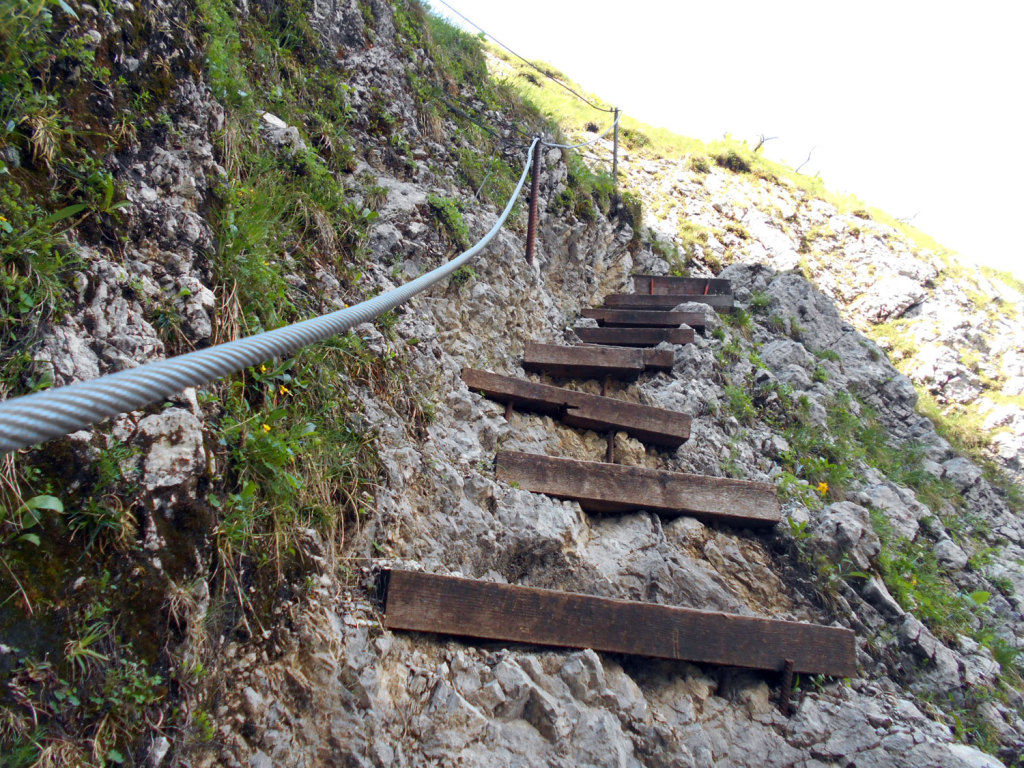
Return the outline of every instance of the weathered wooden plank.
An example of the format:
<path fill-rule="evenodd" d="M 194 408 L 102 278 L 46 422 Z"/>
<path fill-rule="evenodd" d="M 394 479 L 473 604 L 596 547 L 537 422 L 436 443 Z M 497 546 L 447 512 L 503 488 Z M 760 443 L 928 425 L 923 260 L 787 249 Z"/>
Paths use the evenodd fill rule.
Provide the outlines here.
<path fill-rule="evenodd" d="M 526 343 L 522 365 L 525 370 L 541 371 L 566 378 L 577 377 L 596 377 L 609 376 L 620 378 L 635 378 L 646 368 L 642 350 L 624 347 L 574 346 L 534 343 Z"/>
<path fill-rule="evenodd" d="M 694 330 L 690 328 L 645 328 L 639 327 L 623 328 L 601 327 L 577 327 L 573 329 L 576 334 L 584 343 L 639 347 L 652 347 L 664 342 L 675 344 L 683 344 L 694 343 Z"/>
<path fill-rule="evenodd" d="M 771 484 L 656 470 L 650 468 L 582 461 L 516 452 L 504 451 L 497 454 L 496 474 L 499 480 L 516 483 L 525 490 L 578 501 L 584 510 L 596 512 L 622 512 L 644 509 L 661 513 L 680 514 L 684 513 L 737 525 L 770 525 L 781 521 L 781 512 L 774 488 Z"/>
<path fill-rule="evenodd" d="M 726 279 L 644 275 L 644 274 L 632 275 L 635 293 L 646 294 L 688 294 L 711 295 L 724 295 L 732 293 L 730 281 Z"/>
<path fill-rule="evenodd" d="M 662 349 L 644 348 L 640 350 L 643 356 L 646 370 L 671 371 L 674 365 L 675 355 L 674 351 L 670 349 Z"/>
<path fill-rule="evenodd" d="M 704 312 L 626 310 L 595 308 L 588 308 L 581 311 L 582 317 L 596 320 L 603 327 L 657 327 L 674 328 L 684 324 L 697 329 L 703 329 L 706 323 Z"/>
<path fill-rule="evenodd" d="M 851 630 L 803 623 L 734 615 L 656 604 L 596 597 L 579 594 L 392 569 L 387 578 L 385 625 L 388 629 L 438 633 L 493 640 L 575 648 L 759 669 L 782 670 L 789 659 L 797 673 L 850 677 L 857 674 L 855 636 Z"/>
<path fill-rule="evenodd" d="M 463 370 L 462 377 L 469 388 L 499 402 L 511 402 L 518 408 L 558 416 L 566 425 L 601 431 L 612 429 L 622 430 L 641 441 L 654 445 L 677 447 L 689 438 L 691 417 L 682 413 L 532 382 L 499 374 L 467 368 Z"/>
<path fill-rule="evenodd" d="M 731 311 L 733 307 L 733 295 L 708 295 L 688 294 L 666 295 L 630 294 L 610 294 L 604 298 L 605 308 L 645 310 L 650 311 L 671 310 L 678 305 L 689 302 L 699 302 L 709 305 L 719 312 Z"/>

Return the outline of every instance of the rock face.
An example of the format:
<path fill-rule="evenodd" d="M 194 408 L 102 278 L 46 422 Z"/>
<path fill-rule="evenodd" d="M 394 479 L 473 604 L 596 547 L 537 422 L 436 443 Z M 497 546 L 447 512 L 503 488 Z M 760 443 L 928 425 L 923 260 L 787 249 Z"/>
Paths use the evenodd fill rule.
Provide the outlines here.
<path fill-rule="evenodd" d="M 1002 764 L 979 745 L 1013 763 L 1024 745 L 1023 700 L 1010 670 L 1024 631 L 1024 523 L 976 465 L 957 454 L 918 411 L 915 381 L 959 382 L 948 395 L 969 399 L 980 375 L 942 353 L 918 355 L 931 374 L 901 373 L 863 329 L 946 302 L 935 261 L 916 257 L 876 226 L 783 187 L 743 185 L 718 169 L 702 180 L 675 170 L 669 184 L 683 205 L 655 225 L 669 231 L 684 211 L 697 221 L 741 221 L 750 237 L 717 236 L 708 247 L 741 260 L 724 271 L 745 314 L 726 318 L 697 302 L 681 308 L 707 313 L 707 333 L 674 350 L 674 370 L 610 385 L 610 396 L 691 414 L 692 438 L 676 450 L 657 450 L 621 434 L 613 436 L 619 463 L 775 483 L 784 503 L 784 522 L 773 531 L 737 530 L 652 514 L 601 515 L 495 480 L 492 458 L 499 448 L 603 461 L 608 436 L 505 409 L 467 390 L 459 375 L 466 365 L 526 377 L 519 363 L 524 342 L 566 342 L 580 310 L 626 288 L 633 268 L 665 271 L 667 264 L 620 219 L 552 212 L 570 180 L 564 156 L 545 151 L 536 260 L 524 261 L 522 228 L 506 227 L 473 265 L 473 276 L 436 287 L 396 312 L 389 335 L 366 323 L 355 334 L 376 359 L 403 352 L 401 371 L 431 410 L 415 431 L 401 405 L 362 383 L 339 384 L 339 394 L 358 400 L 359 420 L 372 428 L 381 468 L 373 499 L 338 553 L 314 527 L 297 537 L 301 566 L 268 577 L 255 568 L 226 574 L 232 553 L 212 529 L 175 548 L 175 536 L 198 525 L 188 514 L 222 478 L 214 431 L 220 408 L 186 392 L 162 408 L 122 417 L 109 432 L 71 436 L 71 451 L 127 442 L 147 567 L 165 577 L 172 562 L 222 558 L 157 609 L 176 633 L 203 638 L 215 681 L 201 693 L 179 684 L 190 730 L 147 733 L 138 764 L 186 766 L 802 766 L 992 766 Z M 861 675 L 851 680 L 800 680 L 791 717 L 779 712 L 779 675 L 569 650 L 497 644 L 384 631 L 373 575 L 390 564 L 482 579 L 726 612 L 839 625 L 856 631 Z M 83 271 L 72 311 L 42 334 L 36 359 L 60 384 L 93 377 L 167 354 L 143 304 L 175 309 L 182 345 L 203 345 L 216 339 L 225 297 L 212 292 L 207 257 L 215 245 L 209 212 L 225 170 L 213 136 L 224 127 L 224 110 L 199 76 L 183 78 L 172 93 L 181 125 L 166 146 L 133 146 L 114 161 L 128 201 L 123 266 L 97 250 L 82 249 Z M 423 111 L 407 71 L 425 52 L 404 50 L 391 3 L 314 0 L 308 17 L 325 56 L 348 72 L 355 118 L 352 201 L 382 196 L 365 241 L 372 254 L 360 268 L 366 293 L 388 289 L 438 264 L 450 248 L 430 222 L 429 199 L 440 194 L 461 201 L 471 240 L 487 232 L 499 212 L 466 184 L 454 119 Z M 266 104 L 260 132 L 286 163 L 320 150 L 303 124 L 278 118 Z M 814 226 L 824 240 L 844 234 L 844 267 L 818 265 L 814 284 L 795 272 Z M 265 599 L 231 631 L 210 600 L 218 579 Z M 383 98 L 412 148 L 399 166 L 387 161 L 394 142 L 372 133 L 366 114 Z M 326 258 L 310 280 L 294 275 L 288 284 L 299 294 L 319 282 L 325 310 L 345 302 L 338 271 Z M 991 423 L 1013 429 L 1019 414 L 993 404 Z M 1020 356 L 1004 345 L 999 354 L 1014 376 L 1024 378 Z M 931 339 L 937 345 L 972 332 L 956 322 Z M 453 81 L 453 96 L 484 109 L 488 103 Z M 1018 455 L 1012 430 L 1004 442 L 1009 467 Z M 166 27 L 189 22 L 164 8 Z M 598 393 L 598 381 L 564 385 Z"/>

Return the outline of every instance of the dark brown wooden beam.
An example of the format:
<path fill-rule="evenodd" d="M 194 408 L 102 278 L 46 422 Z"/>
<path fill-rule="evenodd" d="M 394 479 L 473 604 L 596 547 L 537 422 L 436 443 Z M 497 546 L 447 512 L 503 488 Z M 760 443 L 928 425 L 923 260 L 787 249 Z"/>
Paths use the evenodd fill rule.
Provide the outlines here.
<path fill-rule="evenodd" d="M 663 349 L 641 348 L 646 370 L 671 371 L 674 365 L 675 354 L 673 350 L 669 349 Z"/>
<path fill-rule="evenodd" d="M 683 344 L 694 343 L 694 330 L 690 328 L 647 328 L 577 327 L 572 329 L 582 341 L 588 344 L 597 344 L 614 345 L 628 347 L 652 347 L 664 342 L 675 344 Z"/>
<path fill-rule="evenodd" d="M 595 308 L 588 308 L 581 311 L 582 317 L 596 320 L 603 327 L 623 327 L 676 328 L 682 325 L 687 325 L 696 329 L 703 329 L 706 323 L 704 312 L 624 310 Z"/>
<path fill-rule="evenodd" d="M 580 346 L 569 346 L 535 343 L 526 343 L 522 365 L 525 370 L 542 371 L 555 376 L 593 378 L 608 376 L 619 378 L 635 378 L 646 368 L 642 350 L 622 347 Z"/>
<path fill-rule="evenodd" d="M 673 294 L 724 295 L 732 293 L 730 281 L 726 279 L 664 276 L 657 276 L 637 274 L 632 276 L 635 293 L 660 295 Z"/>
<path fill-rule="evenodd" d="M 686 514 L 736 525 L 771 525 L 781 521 L 781 513 L 774 486 L 766 483 L 718 478 L 645 468 L 584 461 L 517 452 L 504 451 L 497 454 L 496 477 L 506 482 L 515 483 L 525 490 L 578 501 L 583 509 L 593 512 L 622 512 L 642 509 L 675 515 Z"/>
<path fill-rule="evenodd" d="M 513 402 L 517 408 L 558 416 L 566 425 L 601 431 L 612 429 L 623 430 L 640 441 L 659 446 L 676 447 L 689 439 L 691 417 L 682 413 L 532 382 L 499 374 L 466 368 L 461 375 L 469 388 L 499 402 Z"/>
<path fill-rule="evenodd" d="M 604 298 L 605 308 L 656 311 L 673 310 L 677 305 L 689 302 L 699 302 L 709 305 L 719 312 L 729 311 L 733 310 L 733 297 L 729 295 L 701 295 L 697 294 L 675 295 L 619 294 L 610 294 Z"/>
<path fill-rule="evenodd" d="M 796 673 L 851 677 L 857 675 L 855 637 L 851 630 L 796 622 L 735 615 L 649 603 L 613 599 L 393 569 L 388 575 L 384 625 L 389 629 L 438 633 L 475 638 L 611 652 L 712 664 L 781 671 L 790 659 Z"/>

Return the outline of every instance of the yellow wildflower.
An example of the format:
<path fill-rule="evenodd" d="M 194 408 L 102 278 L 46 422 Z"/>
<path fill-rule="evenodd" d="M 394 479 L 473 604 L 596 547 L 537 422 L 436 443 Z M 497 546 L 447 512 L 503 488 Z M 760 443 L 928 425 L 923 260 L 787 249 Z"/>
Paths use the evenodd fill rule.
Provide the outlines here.
<path fill-rule="evenodd" d="M 827 494 L 829 489 L 827 482 L 823 481 L 816 486 L 816 490 L 823 496 Z"/>
<path fill-rule="evenodd" d="M 261 364 L 260 369 L 263 373 L 267 372 L 267 369 L 265 365 Z"/>
<path fill-rule="evenodd" d="M 263 424 L 262 425 L 262 429 L 263 429 L 265 433 L 269 433 L 271 431 L 271 427 L 267 424 L 265 423 Z"/>
<path fill-rule="evenodd" d="M 0 216 L 0 221 L 4 222 L 8 222 L 8 220 L 5 216 L 1 215 Z"/>
<path fill-rule="evenodd" d="M 289 394 L 290 390 L 282 384 L 282 385 L 279 386 L 279 393 L 282 395 Z"/>

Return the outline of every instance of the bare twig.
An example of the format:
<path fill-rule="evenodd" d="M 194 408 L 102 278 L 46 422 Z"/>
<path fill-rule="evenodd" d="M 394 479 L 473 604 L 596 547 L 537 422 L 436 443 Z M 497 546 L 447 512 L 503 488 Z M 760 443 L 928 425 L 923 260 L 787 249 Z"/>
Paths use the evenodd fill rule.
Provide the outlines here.
<path fill-rule="evenodd" d="M 812 157 L 813 152 L 817 147 L 813 147 L 809 152 L 807 157 L 804 162 L 799 165 L 795 170 L 797 173 L 802 168 L 809 163 Z"/>

